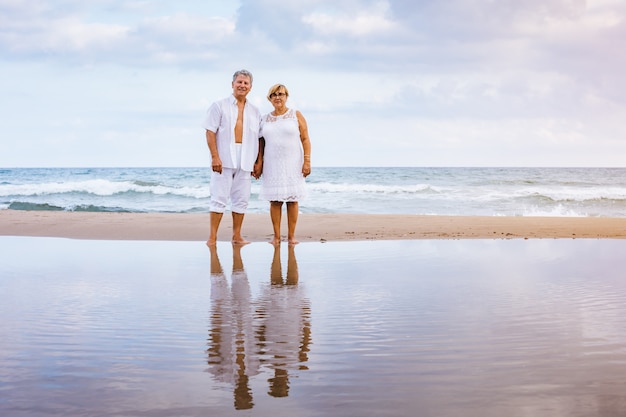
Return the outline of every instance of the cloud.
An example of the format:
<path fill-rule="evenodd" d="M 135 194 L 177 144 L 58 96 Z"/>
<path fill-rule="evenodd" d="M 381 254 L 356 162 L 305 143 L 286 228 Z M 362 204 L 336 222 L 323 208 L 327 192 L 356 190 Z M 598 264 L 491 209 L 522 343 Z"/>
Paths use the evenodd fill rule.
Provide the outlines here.
<path fill-rule="evenodd" d="M 74 18 L 64 18 L 50 21 L 34 20 L 30 25 L 19 28 L 25 33 L 7 38 L 3 38 L 11 50 L 18 53 L 39 53 L 52 54 L 56 53 L 63 54 L 93 50 L 109 49 L 127 39 L 130 29 L 124 25 L 93 23 L 86 23 Z"/>
<path fill-rule="evenodd" d="M 68 1 L 52 4 L 34 1 L 28 2 L 13 0 L 3 0 L 0 4 L 0 55 L 9 60 L 30 57 L 44 57 L 49 60 L 89 64 L 96 62 L 138 66 L 154 63 L 176 65 L 209 61 L 222 54 L 220 43 L 234 35 L 235 24 L 234 16 L 229 17 L 187 13 L 183 11 L 169 14 L 161 14 L 148 2 L 128 3 L 123 7 L 112 1 L 96 1 L 89 5 Z"/>
<path fill-rule="evenodd" d="M 77 12 L 64 13 L 43 2 L 34 1 L 28 2 L 14 0 L 10 1 L 4 0 L 0 5 L 1 16 L 0 21 L 0 51 L 6 58 L 15 57 L 30 57 L 40 55 L 56 58 L 66 57 L 73 54 L 80 54 L 90 50 L 101 50 L 111 48 L 127 39 L 131 28 L 126 25 L 116 23 L 94 22 L 87 21 Z"/>
<path fill-rule="evenodd" d="M 190 15 L 185 13 L 178 13 L 170 16 L 160 16 L 147 18 L 139 27 L 139 32 L 147 32 L 145 37 L 153 39 L 154 35 L 160 38 L 179 38 L 180 43 L 202 45 L 208 43 L 214 44 L 234 34 L 235 22 L 222 17 L 207 17 Z"/>
<path fill-rule="evenodd" d="M 601 68 L 613 77 L 619 77 L 626 64 L 623 54 L 618 53 L 625 31 L 626 6 L 617 1 L 531 0 L 521 2 L 510 0 L 476 2 L 475 0 L 427 1 L 309 0 L 293 3 L 270 0 L 242 0 L 234 13 L 215 14 L 214 7 L 202 6 L 202 2 L 185 2 L 178 9 L 149 1 L 129 3 L 102 0 L 86 3 L 66 0 L 57 2 L 2 0 L 0 4 L 0 55 L 8 59 L 40 55 L 46 59 L 85 63 L 102 62 L 141 66 L 153 64 L 179 66 L 194 70 L 220 68 L 243 57 L 258 68 L 315 69 L 320 71 L 340 67 L 347 71 L 412 72 L 449 74 L 503 69 L 509 71 L 520 68 L 542 72 L 564 72 L 583 79 L 605 62 L 615 64 Z"/>
<path fill-rule="evenodd" d="M 356 14 L 352 11 L 345 11 L 338 15 L 320 12 L 314 12 L 302 17 L 302 21 L 311 26 L 314 32 L 324 36 L 343 35 L 347 35 L 351 37 L 360 37 L 384 34 L 394 31 L 395 23 L 387 17 L 389 8 L 387 2 L 381 2 L 373 5 L 371 9 L 359 10 Z"/>
<path fill-rule="evenodd" d="M 0 74 L 3 90 L 0 105 L 4 110 L 0 136 L 21 138 L 18 144 L 38 140 L 28 133 L 33 117 L 61 144 L 66 137 L 76 141 L 104 137 L 112 149 L 133 137 L 152 138 L 171 155 L 172 140 L 164 135 L 183 135 L 184 127 L 197 125 L 210 101 L 228 94 L 233 70 L 246 67 L 256 75 L 251 100 L 267 110 L 266 87 L 280 81 L 290 86 L 291 101 L 306 114 L 322 157 L 315 160 L 335 164 L 336 150 L 359 150 L 361 164 L 380 162 L 376 156 L 368 155 L 383 138 L 401 146 L 401 157 L 419 164 L 430 161 L 477 161 L 480 165 L 491 155 L 500 157 L 514 149 L 509 159 L 527 164 L 543 145 L 546 157 L 579 162 L 591 156 L 590 143 L 606 147 L 612 159 L 624 149 L 619 140 L 626 134 L 621 120 L 626 112 L 626 58 L 622 45 L 626 35 L 626 3 L 621 0 L 386 0 L 268 0 L 159 2 L 152 0 L 121 1 L 117 0 L 0 0 Z M 186 132 L 184 141 L 195 141 L 195 133 Z M 569 148 L 555 153 L 557 143 L 565 144 Z M 393 150 L 385 160 L 396 161 Z M 149 157 L 158 159 L 158 149 Z"/>
<path fill-rule="evenodd" d="M 222 52 L 220 43 L 224 42 L 228 43 L 228 39 L 234 36 L 235 22 L 226 18 L 197 16 L 184 13 L 178 13 L 174 15 L 150 17 L 139 23 L 133 35 L 135 45 L 142 45 L 144 49 L 143 58 L 151 62 L 155 61 L 161 64 L 186 65 L 190 62 L 193 66 L 203 62 L 217 60 Z"/>

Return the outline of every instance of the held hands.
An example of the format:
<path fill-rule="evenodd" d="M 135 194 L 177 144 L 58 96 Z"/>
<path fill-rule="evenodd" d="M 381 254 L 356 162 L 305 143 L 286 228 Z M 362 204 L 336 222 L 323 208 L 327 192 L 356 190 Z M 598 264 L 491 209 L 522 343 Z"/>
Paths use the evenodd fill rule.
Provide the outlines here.
<path fill-rule="evenodd" d="M 263 169 L 263 161 L 261 160 L 257 160 L 254 165 L 253 170 L 251 174 L 254 178 L 258 180 L 261 177 Z"/>

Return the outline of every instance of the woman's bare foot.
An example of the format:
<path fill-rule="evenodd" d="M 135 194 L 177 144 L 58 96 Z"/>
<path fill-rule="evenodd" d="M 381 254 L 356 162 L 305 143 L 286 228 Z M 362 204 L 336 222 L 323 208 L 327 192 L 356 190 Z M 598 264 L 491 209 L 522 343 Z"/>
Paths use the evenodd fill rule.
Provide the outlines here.
<path fill-rule="evenodd" d="M 294 238 L 289 238 L 288 241 L 289 245 L 295 245 L 300 243 L 299 241 Z"/>
<path fill-rule="evenodd" d="M 237 245 L 245 245 L 251 243 L 251 242 L 246 240 L 242 237 L 241 236 L 237 237 L 234 237 L 233 235 L 232 244 Z"/>
<path fill-rule="evenodd" d="M 211 239 L 207 240 L 206 244 L 208 247 L 212 247 L 216 246 L 216 239 L 213 239 L 209 238 Z"/>
<path fill-rule="evenodd" d="M 273 245 L 273 246 L 277 246 L 281 244 L 281 240 L 280 237 L 274 237 L 269 243 Z"/>

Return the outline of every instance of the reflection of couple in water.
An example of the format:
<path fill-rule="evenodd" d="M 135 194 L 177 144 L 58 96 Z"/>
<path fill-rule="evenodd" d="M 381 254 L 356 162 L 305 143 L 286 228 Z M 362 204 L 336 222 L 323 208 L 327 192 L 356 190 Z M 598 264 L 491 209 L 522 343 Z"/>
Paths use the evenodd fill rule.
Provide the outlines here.
<path fill-rule="evenodd" d="M 268 395 L 282 397 L 289 395 L 289 371 L 307 369 L 304 364 L 308 359 L 307 354 L 310 341 L 310 307 L 301 287 L 297 285 L 299 278 L 298 269 L 293 245 L 289 245 L 286 276 L 283 276 L 279 245 L 275 246 L 270 272 L 270 283 L 263 286 L 258 298 L 253 300 L 246 271 L 241 256 L 242 245 L 233 245 L 233 260 L 230 286 L 222 267 L 215 246 L 209 248 L 211 252 L 211 308 L 208 355 L 209 371 L 218 381 L 234 385 L 235 409 L 248 409 L 253 407 L 253 398 L 249 379 L 267 369 L 273 370 L 273 375 L 268 379 L 269 387 Z"/>

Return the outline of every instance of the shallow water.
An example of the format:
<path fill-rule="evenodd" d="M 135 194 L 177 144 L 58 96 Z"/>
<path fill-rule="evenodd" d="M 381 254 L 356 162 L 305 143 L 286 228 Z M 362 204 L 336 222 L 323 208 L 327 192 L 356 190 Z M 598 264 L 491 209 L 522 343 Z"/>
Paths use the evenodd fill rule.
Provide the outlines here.
<path fill-rule="evenodd" d="M 254 243 L 236 251 L 222 241 L 213 255 L 201 242 L 137 242 L 1 237 L 0 276 L 0 414 L 4 416 L 205 416 L 209 415 L 310 416 L 626 416 L 626 280 L 626 240 L 442 240 L 304 243 L 290 250 L 285 244 L 277 252 L 267 243 Z"/>

